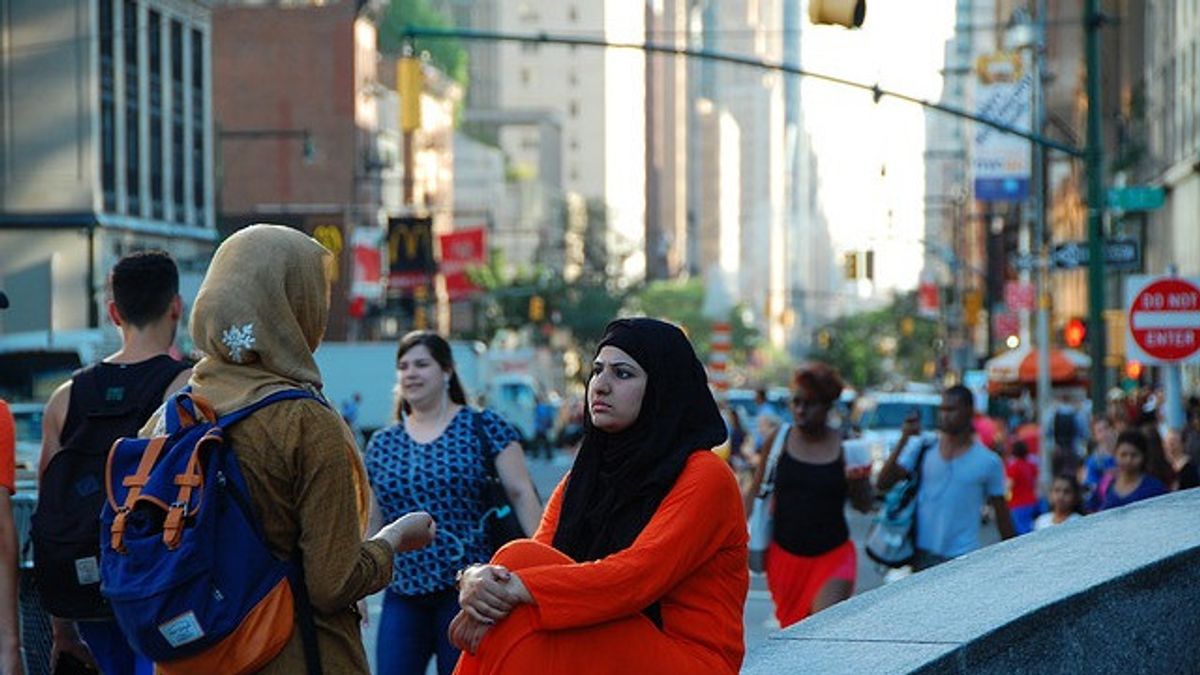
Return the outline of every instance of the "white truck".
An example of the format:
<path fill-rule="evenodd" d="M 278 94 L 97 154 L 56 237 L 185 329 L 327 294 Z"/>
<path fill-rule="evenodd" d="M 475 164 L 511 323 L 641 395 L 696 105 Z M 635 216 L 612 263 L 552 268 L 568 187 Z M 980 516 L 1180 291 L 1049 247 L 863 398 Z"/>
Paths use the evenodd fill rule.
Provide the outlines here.
<path fill-rule="evenodd" d="M 396 401 L 396 342 L 325 342 L 316 350 L 315 357 L 322 374 L 325 396 L 339 409 L 357 393 L 360 397 L 357 424 L 366 439 L 374 431 L 394 422 Z M 535 434 L 535 406 L 542 394 L 537 380 L 530 372 L 535 355 L 532 349 L 489 352 L 482 342 L 455 340 L 450 342 L 457 372 L 472 406 L 483 404 L 500 414 L 513 424 L 527 441 Z"/>

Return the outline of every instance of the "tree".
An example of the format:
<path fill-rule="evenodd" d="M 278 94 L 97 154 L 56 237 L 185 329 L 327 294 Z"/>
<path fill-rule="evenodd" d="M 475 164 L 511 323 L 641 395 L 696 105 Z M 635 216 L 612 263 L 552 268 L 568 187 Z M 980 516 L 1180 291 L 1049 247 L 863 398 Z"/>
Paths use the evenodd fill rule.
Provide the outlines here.
<path fill-rule="evenodd" d="M 644 315 L 671 321 L 683 327 L 701 357 L 711 351 L 712 321 L 704 315 L 703 310 L 705 288 L 702 279 L 694 278 L 685 280 L 661 280 L 651 282 L 632 294 L 625 308 L 630 313 Z M 726 321 L 731 324 L 732 359 L 736 362 L 746 362 L 750 350 L 757 346 L 759 339 L 758 331 L 744 322 L 743 307 L 739 305 L 732 309 Z"/>
<path fill-rule="evenodd" d="M 934 321 L 916 317 L 916 292 L 896 297 L 889 306 L 883 309 L 843 317 L 818 329 L 810 357 L 837 368 L 847 383 L 859 389 L 877 387 L 890 379 L 927 380 L 926 364 L 937 359 L 937 325 Z"/>
<path fill-rule="evenodd" d="M 451 22 L 444 14 L 432 6 L 429 0 L 391 0 L 379 24 L 377 41 L 380 51 L 394 55 L 400 53 L 405 41 L 404 33 L 407 26 L 438 28 L 451 28 Z M 415 54 L 428 53 L 433 65 L 465 88 L 469 81 L 468 55 L 460 40 L 447 38 L 431 39 L 418 39 L 412 41 Z"/>

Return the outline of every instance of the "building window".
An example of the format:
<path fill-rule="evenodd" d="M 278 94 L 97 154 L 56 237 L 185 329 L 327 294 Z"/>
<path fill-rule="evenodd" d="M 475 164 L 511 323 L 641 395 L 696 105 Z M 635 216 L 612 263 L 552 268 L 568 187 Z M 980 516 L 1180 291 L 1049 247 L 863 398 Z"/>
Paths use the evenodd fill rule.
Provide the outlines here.
<path fill-rule="evenodd" d="M 519 74 L 521 84 L 527 86 L 531 84 L 531 72 L 529 68 L 521 68 L 520 71 L 520 76 Z"/>
<path fill-rule="evenodd" d="M 148 12 L 147 33 L 149 72 L 149 138 L 150 150 L 149 159 L 151 214 L 154 219 L 164 218 L 164 195 L 165 189 L 163 141 L 163 99 L 162 94 L 163 76 L 163 68 L 161 30 L 161 15 L 155 11 Z"/>
<path fill-rule="evenodd" d="M 126 206 L 126 213 L 132 215 L 140 215 L 141 210 L 140 189 L 140 100 L 138 11 L 136 3 L 130 0 L 125 0 L 123 7 L 124 28 L 125 116 L 125 153 L 126 159 L 125 184 L 127 201 Z"/>
<path fill-rule="evenodd" d="M 527 54 L 538 54 L 540 47 L 540 43 L 524 41 L 520 43 L 520 51 Z"/>
<path fill-rule="evenodd" d="M 578 11 L 575 5 L 568 6 L 567 15 L 568 21 L 573 23 L 578 21 Z"/>
<path fill-rule="evenodd" d="M 116 127 L 114 45 L 114 0 L 99 0 L 99 61 L 100 65 L 101 177 L 104 210 L 110 212 L 116 211 Z"/>
<path fill-rule="evenodd" d="M 575 86 L 578 85 L 578 75 L 574 68 L 569 70 L 568 77 L 568 81 L 571 86 Z"/>
<path fill-rule="evenodd" d="M 172 20 L 170 26 L 171 90 L 171 143 L 172 189 L 171 200 L 174 210 L 174 219 L 181 223 L 184 217 L 185 183 L 185 162 L 184 103 L 183 26 L 178 20 Z"/>
<path fill-rule="evenodd" d="M 204 195 L 205 176 L 204 165 L 204 112 L 206 105 L 204 87 L 204 75 L 205 71 L 203 34 L 197 30 L 191 30 L 192 143 L 192 191 L 194 211 L 194 224 L 201 225 L 205 222 Z"/>
<path fill-rule="evenodd" d="M 574 118 L 578 117 L 579 111 L 579 103 L 575 100 L 570 100 L 568 108 L 568 112 L 570 117 Z"/>

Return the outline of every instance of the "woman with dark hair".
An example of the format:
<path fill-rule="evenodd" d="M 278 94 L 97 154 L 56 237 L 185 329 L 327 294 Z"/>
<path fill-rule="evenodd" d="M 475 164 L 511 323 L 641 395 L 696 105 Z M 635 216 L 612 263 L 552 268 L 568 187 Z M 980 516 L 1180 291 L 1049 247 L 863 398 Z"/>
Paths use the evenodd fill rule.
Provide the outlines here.
<path fill-rule="evenodd" d="M 758 492 L 768 465 L 774 465 L 773 520 L 772 539 L 764 559 L 767 582 L 781 627 L 787 626 L 853 595 L 858 560 L 843 510 L 848 497 L 855 509 L 865 513 L 872 507 L 868 465 L 848 467 L 839 434 L 828 425 L 828 414 L 845 385 L 836 370 L 819 362 L 799 367 L 793 378 L 793 424 L 783 424 L 765 444 L 779 460 L 760 462 L 749 490 L 743 495 L 748 505 Z"/>
<path fill-rule="evenodd" d="M 456 372 L 450 345 L 441 336 L 429 331 L 415 331 L 401 338 L 397 352 L 397 423 L 372 435 L 363 458 L 375 497 L 377 522 L 385 522 L 395 514 L 418 510 L 429 511 L 438 523 L 438 538 L 426 549 L 396 555 L 395 573 L 385 596 L 378 632 L 376 672 L 382 675 L 422 675 L 434 654 L 440 675 L 451 673 L 459 652 L 447 639 L 447 630 L 456 610 L 455 572 L 471 564 L 488 560 L 493 552 L 487 544 L 486 526 L 489 513 L 484 499 L 492 462 L 526 533 L 535 530 L 542 511 L 514 428 L 491 410 L 474 411 L 466 405 L 466 394 Z"/>
<path fill-rule="evenodd" d="M 738 488 L 729 467 L 710 449 L 726 439 L 725 426 L 691 345 L 679 328 L 654 319 L 620 319 L 609 323 L 595 357 L 587 387 L 583 440 L 573 467 L 550 498 L 541 525 L 532 540 L 518 540 L 503 547 L 490 564 L 469 568 L 461 574 L 460 611 L 451 630 L 454 641 L 465 650 L 456 672 L 462 675 L 501 673 L 595 675 L 618 673 L 737 673 L 743 658 L 743 608 L 748 588 L 746 527 L 738 501 Z"/>
<path fill-rule="evenodd" d="M 1099 510 L 1106 510 L 1164 494 L 1168 491 L 1166 485 L 1160 480 L 1146 471 L 1148 448 L 1148 442 L 1144 433 L 1136 429 L 1129 429 L 1119 434 L 1116 446 L 1116 467 L 1111 474 L 1111 482 L 1104 491 L 1104 496 Z"/>

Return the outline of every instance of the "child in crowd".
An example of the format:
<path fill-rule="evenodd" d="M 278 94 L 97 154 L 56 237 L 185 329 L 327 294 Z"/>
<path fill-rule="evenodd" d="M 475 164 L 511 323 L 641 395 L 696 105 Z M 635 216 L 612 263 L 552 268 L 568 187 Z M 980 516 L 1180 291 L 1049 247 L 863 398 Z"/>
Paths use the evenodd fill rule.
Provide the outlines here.
<path fill-rule="evenodd" d="M 1082 506 L 1082 495 L 1079 482 L 1073 475 L 1063 474 L 1055 478 L 1052 485 L 1050 497 L 1050 511 L 1038 516 L 1034 524 L 1034 530 L 1040 530 L 1055 525 L 1061 524 L 1080 517 Z"/>

